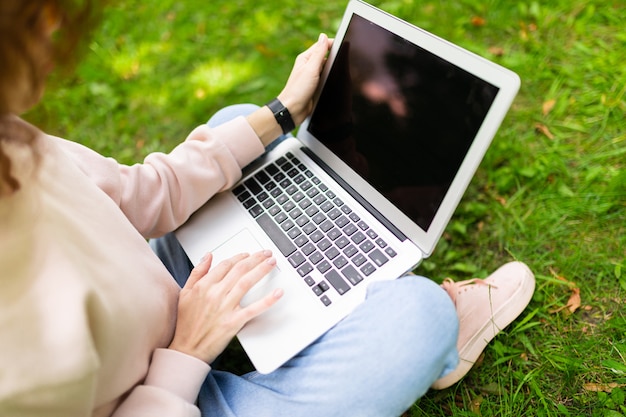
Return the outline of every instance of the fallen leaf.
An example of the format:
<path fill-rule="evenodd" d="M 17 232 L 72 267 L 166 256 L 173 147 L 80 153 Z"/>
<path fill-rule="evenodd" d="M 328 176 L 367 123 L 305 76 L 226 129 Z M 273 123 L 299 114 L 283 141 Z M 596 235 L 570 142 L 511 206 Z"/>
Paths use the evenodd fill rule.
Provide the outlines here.
<path fill-rule="evenodd" d="M 474 413 L 481 415 L 480 412 L 480 407 L 483 401 L 484 401 L 484 397 L 481 395 L 477 395 L 479 396 L 474 397 L 471 402 L 470 405 L 470 410 Z"/>
<path fill-rule="evenodd" d="M 543 134 L 544 135 L 550 139 L 554 139 L 554 135 L 550 132 L 549 128 L 545 125 L 540 123 L 536 123 L 535 126 L 536 131 Z"/>
<path fill-rule="evenodd" d="M 614 383 L 587 383 L 583 384 L 583 388 L 587 391 L 598 392 L 605 392 L 610 393 L 613 389 L 626 386 L 626 384 L 619 384 L 612 382 Z"/>
<path fill-rule="evenodd" d="M 578 288 L 573 288 L 572 290 L 572 294 L 570 297 L 566 306 L 570 312 L 570 313 L 574 313 L 581 305 L 580 289 Z"/>
<path fill-rule="evenodd" d="M 556 103 L 556 101 L 555 99 L 551 99 L 544 102 L 542 108 L 542 112 L 544 116 L 548 115 L 552 110 L 554 107 Z"/>
<path fill-rule="evenodd" d="M 498 57 L 500 57 L 504 55 L 504 49 L 501 47 L 493 46 L 488 48 L 488 52 Z"/>
<path fill-rule="evenodd" d="M 482 17 L 478 16 L 473 16 L 471 19 L 471 24 L 476 27 L 481 27 L 485 25 L 486 24 L 486 20 Z"/>

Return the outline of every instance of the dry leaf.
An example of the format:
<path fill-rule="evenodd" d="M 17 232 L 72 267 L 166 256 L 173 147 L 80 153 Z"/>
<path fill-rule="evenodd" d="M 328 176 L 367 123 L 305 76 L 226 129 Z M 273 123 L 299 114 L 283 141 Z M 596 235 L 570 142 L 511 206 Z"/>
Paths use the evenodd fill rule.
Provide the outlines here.
<path fill-rule="evenodd" d="M 488 48 L 488 52 L 498 57 L 500 57 L 504 55 L 504 49 L 501 47 L 493 46 Z"/>
<path fill-rule="evenodd" d="M 573 288 L 572 290 L 572 294 L 570 297 L 566 306 L 570 312 L 570 313 L 574 313 L 581 305 L 580 289 L 578 288 Z"/>
<path fill-rule="evenodd" d="M 554 107 L 556 103 L 556 101 L 555 99 L 551 99 L 544 102 L 542 108 L 542 112 L 544 116 L 548 115 L 552 110 Z"/>
<path fill-rule="evenodd" d="M 626 384 L 619 384 L 612 382 L 614 383 L 587 383 L 583 384 L 583 388 L 587 391 L 598 392 L 605 392 L 610 393 L 613 389 L 626 386 Z"/>
<path fill-rule="evenodd" d="M 478 16 L 473 16 L 471 19 L 471 24 L 476 27 L 481 27 L 485 25 L 486 24 L 486 20 L 482 17 Z"/>
<path fill-rule="evenodd" d="M 536 123 L 535 126 L 536 132 L 537 130 L 540 134 L 541 133 L 550 139 L 554 139 L 554 135 L 550 132 L 549 128 L 545 125 L 540 123 Z"/>
<path fill-rule="evenodd" d="M 481 415 L 480 412 L 480 407 L 483 401 L 484 401 L 484 397 L 480 395 L 474 397 L 471 402 L 470 405 L 470 410 L 474 413 Z"/>

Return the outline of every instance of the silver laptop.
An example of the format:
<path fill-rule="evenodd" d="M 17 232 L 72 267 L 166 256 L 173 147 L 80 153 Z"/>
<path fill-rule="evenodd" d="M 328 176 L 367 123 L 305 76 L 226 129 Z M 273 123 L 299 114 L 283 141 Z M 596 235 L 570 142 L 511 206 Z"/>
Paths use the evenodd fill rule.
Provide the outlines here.
<path fill-rule="evenodd" d="M 400 278 L 432 253 L 519 88 L 520 81 L 516 74 L 360 1 L 352 0 L 348 5 L 324 69 L 313 112 L 298 131 L 298 136 L 281 142 L 244 170 L 244 177 L 231 191 L 220 193 L 203 206 L 175 234 L 194 265 L 210 250 L 216 263 L 235 254 L 270 248 L 277 258 L 277 269 L 251 289 L 241 303 L 250 303 L 278 287 L 286 293 L 274 307 L 245 326 L 237 337 L 258 372 L 268 373 L 279 367 L 342 319 L 364 300 L 369 282 Z"/>

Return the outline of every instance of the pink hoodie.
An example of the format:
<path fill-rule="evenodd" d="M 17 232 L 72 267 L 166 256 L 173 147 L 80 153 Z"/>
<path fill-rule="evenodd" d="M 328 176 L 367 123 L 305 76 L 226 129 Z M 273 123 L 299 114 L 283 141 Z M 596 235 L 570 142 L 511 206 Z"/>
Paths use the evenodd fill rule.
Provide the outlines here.
<path fill-rule="evenodd" d="M 42 158 L 35 171 L 30 156 L 17 146 L 5 144 L 23 188 L 12 197 L 0 198 L 0 415 L 49 417 L 94 416 L 200 416 L 194 403 L 202 383 L 210 369 L 206 363 L 167 348 L 175 328 L 178 287 L 144 239 L 159 236 L 177 228 L 211 196 L 232 186 L 240 177 L 242 168 L 263 152 L 263 146 L 245 118 L 238 118 L 215 129 L 201 126 L 169 154 L 153 153 L 142 164 L 123 166 L 76 143 L 42 134 L 37 139 Z"/>

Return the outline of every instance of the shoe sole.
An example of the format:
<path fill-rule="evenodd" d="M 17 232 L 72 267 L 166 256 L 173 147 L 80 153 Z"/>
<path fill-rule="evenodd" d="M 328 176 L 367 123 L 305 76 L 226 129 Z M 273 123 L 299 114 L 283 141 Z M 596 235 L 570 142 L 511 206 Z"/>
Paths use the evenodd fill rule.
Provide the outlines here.
<path fill-rule="evenodd" d="M 525 275 L 521 285 L 511 298 L 514 302 L 505 303 L 499 310 L 493 313 L 493 320 L 486 323 L 466 345 L 464 349 L 459 352 L 460 361 L 458 366 L 452 372 L 434 382 L 431 388 L 439 390 L 447 388 L 457 382 L 467 374 L 490 341 L 502 330 L 515 320 L 522 313 L 529 303 L 534 293 L 535 285 L 535 279 L 531 270 L 524 264 L 520 262 L 512 262 L 501 267 L 501 268 L 520 267 L 524 269 Z"/>

